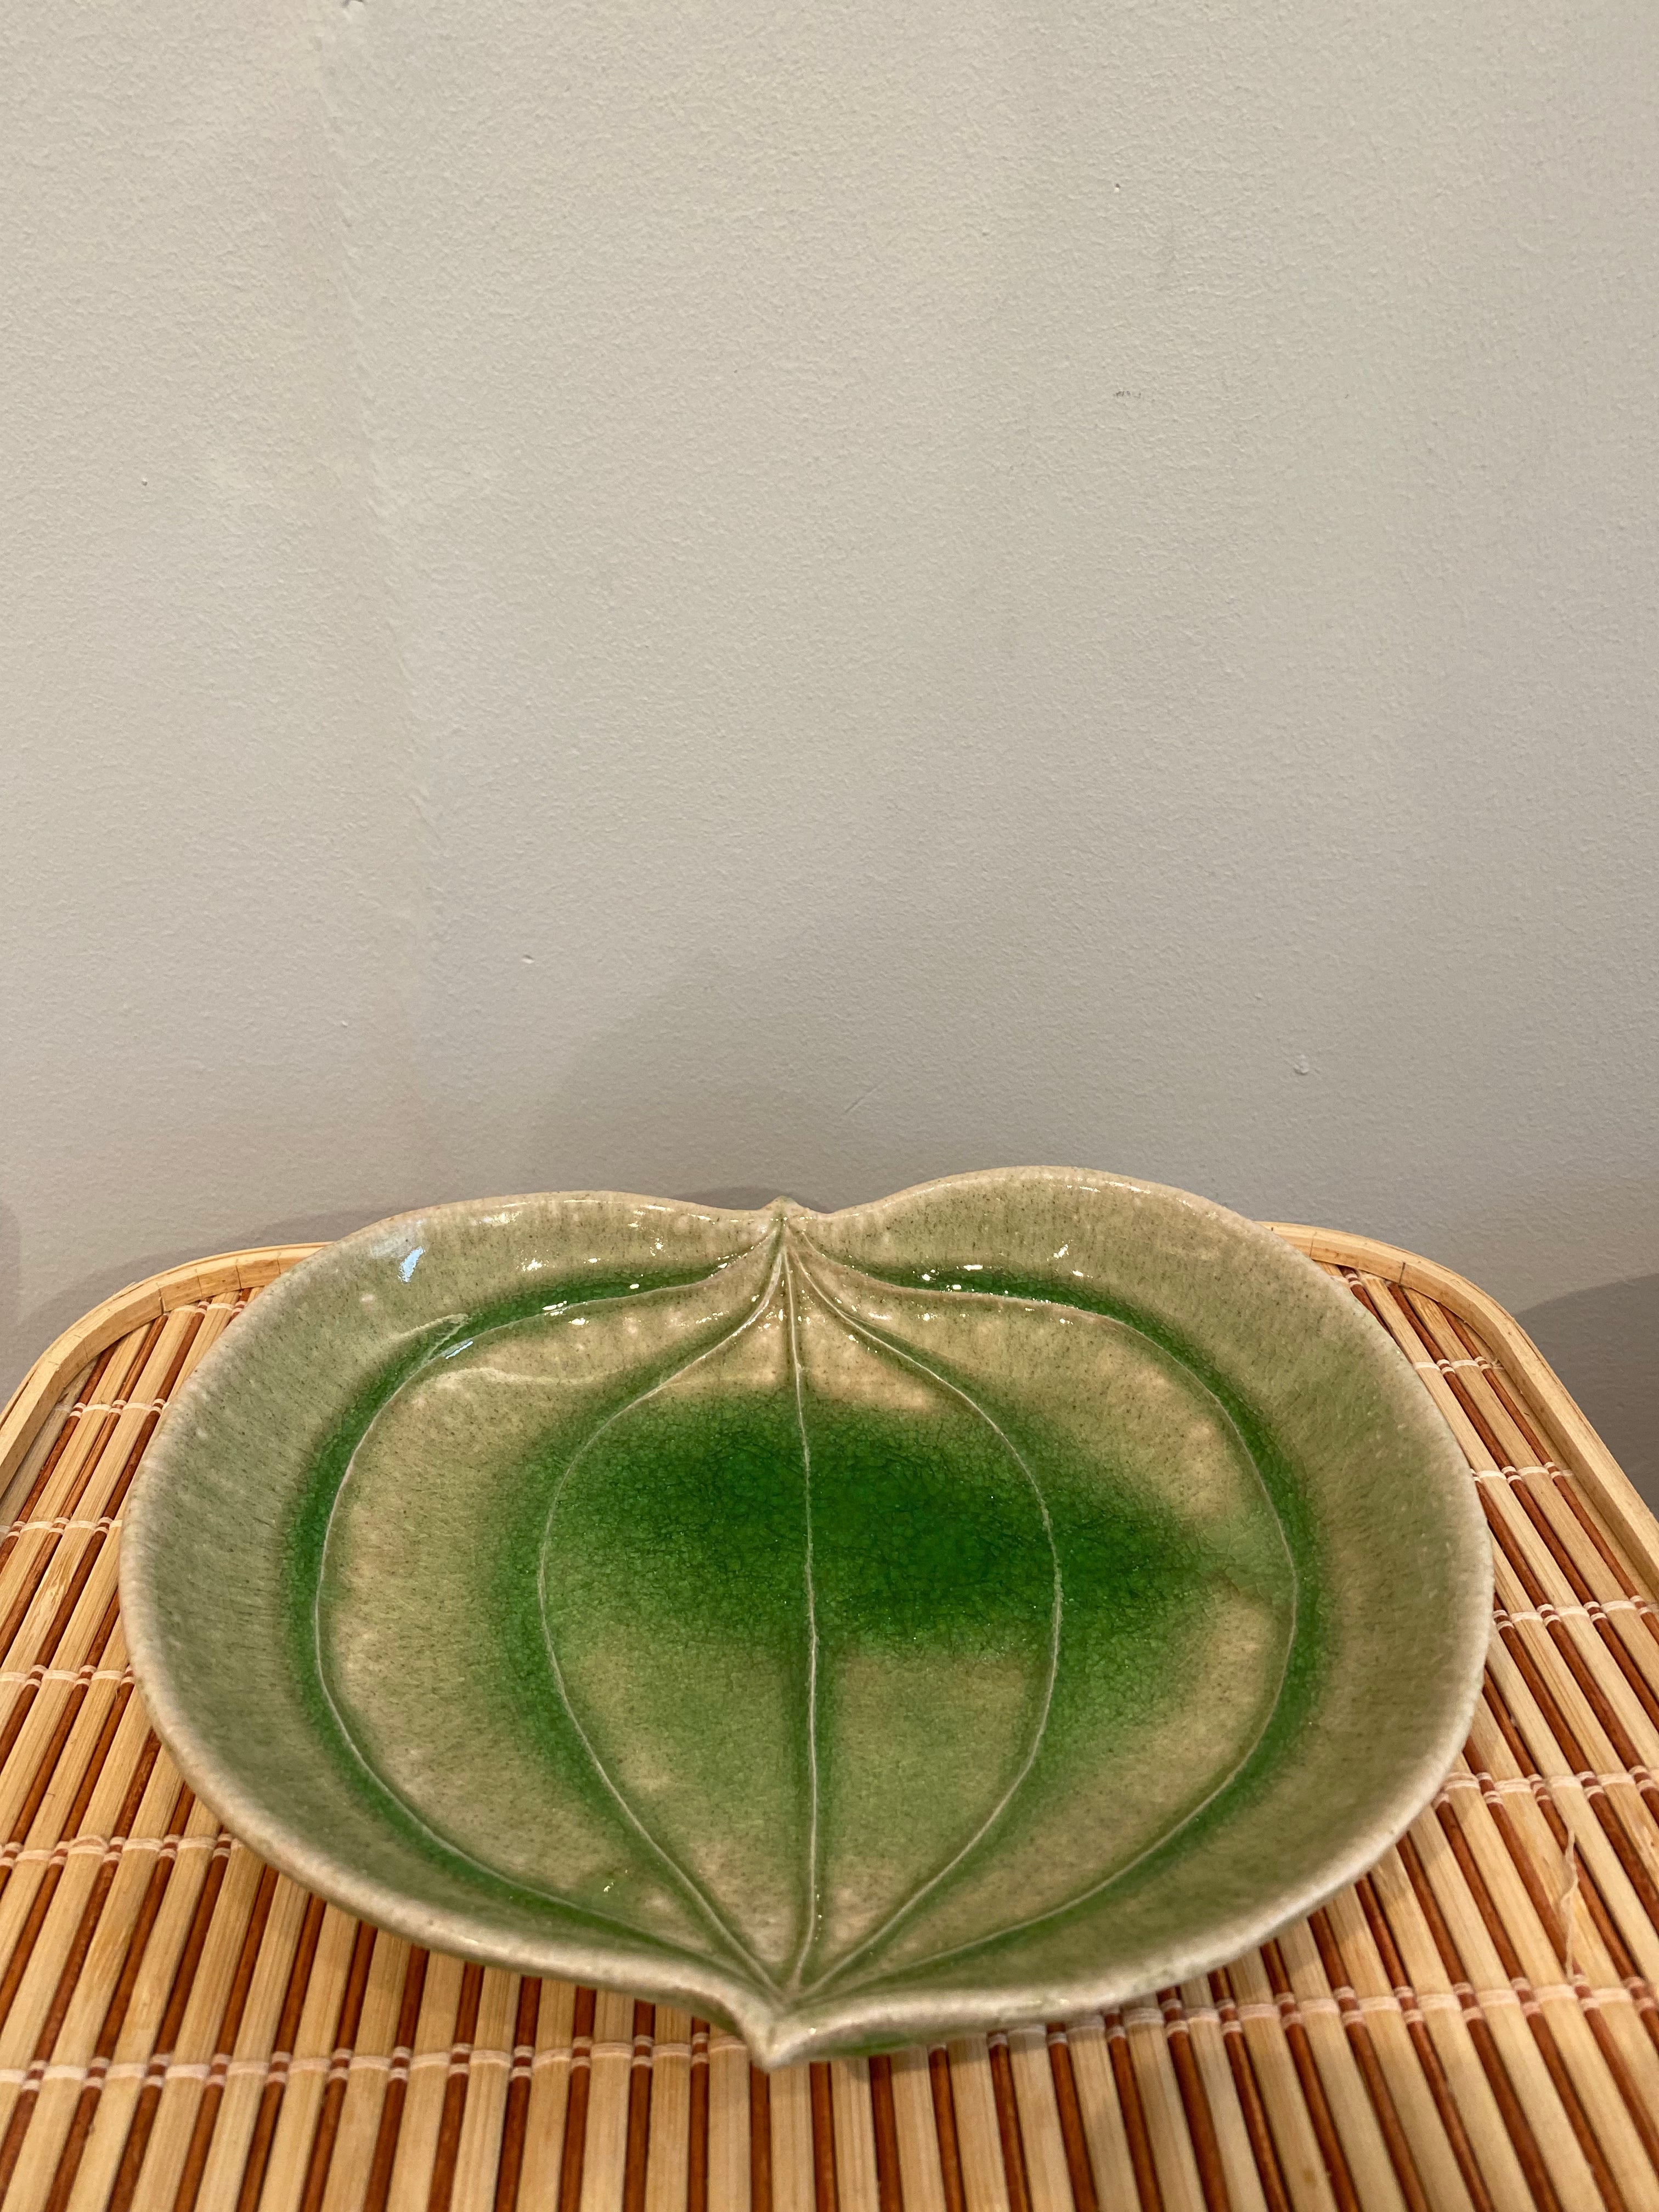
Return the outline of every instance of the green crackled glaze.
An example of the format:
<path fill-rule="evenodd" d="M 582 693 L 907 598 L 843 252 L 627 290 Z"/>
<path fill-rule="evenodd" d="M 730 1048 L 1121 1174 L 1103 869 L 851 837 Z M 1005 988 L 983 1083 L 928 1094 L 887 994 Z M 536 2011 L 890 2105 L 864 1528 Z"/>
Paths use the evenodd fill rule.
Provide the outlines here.
<path fill-rule="evenodd" d="M 786 1205 L 744 1216 L 599 1194 L 437 1209 L 347 1239 L 271 1290 L 204 1365 L 156 1444 L 125 1538 L 123 1601 L 146 1692 L 185 1771 L 251 1842 L 326 1894 L 422 1940 L 517 1966 L 621 1983 L 732 2019 L 766 2060 L 1108 2002 L 1227 1956 L 1358 1869 L 1430 1794 L 1462 1737 L 1484 1644 L 1490 1565 L 1462 1460 L 1407 1368 L 1367 1318 L 1276 1238 L 1183 1194 L 1060 1170 L 1018 1170 L 938 1184 L 832 1217 Z"/>

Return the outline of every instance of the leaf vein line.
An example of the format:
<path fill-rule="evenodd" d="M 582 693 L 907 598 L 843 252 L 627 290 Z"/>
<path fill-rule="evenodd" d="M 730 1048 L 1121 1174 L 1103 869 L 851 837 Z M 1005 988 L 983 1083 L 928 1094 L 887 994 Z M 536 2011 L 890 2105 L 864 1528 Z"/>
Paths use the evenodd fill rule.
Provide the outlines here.
<path fill-rule="evenodd" d="M 805 1414 L 804 1376 L 799 1340 L 799 1320 L 793 1272 L 785 1240 L 783 1268 L 789 1352 L 802 1455 L 805 1534 L 804 1575 L 807 1627 L 807 1748 L 809 1789 L 806 1906 L 799 1952 L 792 1966 L 787 1986 L 797 1989 L 818 1926 L 820 1887 L 820 1782 L 817 1738 L 818 1670 L 820 1650 L 816 1602 L 811 1444 Z"/>
<path fill-rule="evenodd" d="M 866 1324 L 803 1267 L 801 1273 L 815 1296 L 868 1344 L 895 1357 L 956 1397 L 991 1429 L 1019 1468 L 1036 1502 L 1052 1562 L 1053 1585 L 1048 1660 L 1041 1707 L 1024 1760 L 998 1802 L 958 1850 L 812 1987 L 822 1990 L 886 1937 L 964 1863 L 1000 1820 L 1030 1775 L 1048 1732 L 1057 1677 L 1064 1606 L 1064 1589 L 1057 1546 L 1046 1497 L 1028 1462 L 996 1419 L 969 1393 L 927 1363 Z"/>
<path fill-rule="evenodd" d="M 425 1361 L 377 1407 L 354 1448 L 329 1507 L 320 1553 L 322 1561 L 311 1604 L 311 1631 L 317 1682 L 345 1746 L 368 1783 L 396 1808 L 410 1823 L 442 1851 L 495 1881 L 503 1880 L 500 1869 L 472 1852 L 422 1813 L 412 1800 L 383 1773 L 360 1741 L 336 1693 L 322 1635 L 321 1602 L 328 1553 L 341 1504 L 363 1443 L 386 1409 L 412 1382 L 430 1371 L 431 1352 Z M 514 1879 L 519 1887 L 625 1934 L 638 1935 L 639 1929 L 623 1916 L 607 1913 L 549 1886 L 520 1876 Z M 467 1324 L 465 1315 L 440 1316 L 429 1327 L 445 1330 L 434 1342 L 438 1346 Z M 683 1957 L 696 1958 L 681 1946 L 670 1945 Z M 763 1297 L 756 1313 L 764 1310 Z"/>
<path fill-rule="evenodd" d="M 548 1611 L 547 1577 L 550 1547 L 545 1537 L 537 1583 L 544 1647 L 561 1703 L 595 1771 L 631 1827 L 664 1864 L 710 1923 L 766 1988 L 776 1991 L 775 1981 L 726 1921 L 702 1886 L 649 1831 L 605 1766 L 573 1707 L 560 1664 Z M 568 1463 L 550 1503 L 545 1527 L 550 1534 L 562 1499 L 580 1462 L 611 1426 L 732 1343 L 765 1315 L 775 1297 L 784 1265 L 781 1234 L 771 1272 L 750 1314 L 733 1329 L 666 1374 L 599 1423 Z"/>
<path fill-rule="evenodd" d="M 1284 1522 L 1253 1455 L 1240 1436 L 1240 1446 L 1272 1514 L 1290 1568 L 1291 1587 L 1290 1616 L 1284 1639 L 1279 1681 L 1259 1726 L 1237 1761 L 1206 1796 L 1158 1833 L 1137 1853 L 1097 1881 L 1053 1906 L 963 1942 L 926 1955 L 910 1965 L 911 1973 L 968 1954 L 1052 1920 L 1104 1893 L 1179 1835 L 1229 1790 L 1251 1762 L 1272 1724 L 1283 1699 L 1296 1641 L 1301 1605 L 1301 1578 Z M 1221 1418 L 1239 1434 L 1229 1412 L 1217 1401 Z"/>

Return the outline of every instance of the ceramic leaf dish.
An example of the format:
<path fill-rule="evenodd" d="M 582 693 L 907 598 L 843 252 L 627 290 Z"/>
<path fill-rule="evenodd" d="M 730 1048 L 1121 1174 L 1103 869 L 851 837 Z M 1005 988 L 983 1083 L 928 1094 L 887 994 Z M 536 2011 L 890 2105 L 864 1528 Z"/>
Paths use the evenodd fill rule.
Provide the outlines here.
<path fill-rule="evenodd" d="M 1363 1870 L 1423 1806 L 1462 1741 L 1486 1648 L 1492 1577 L 1485 1528 L 1456 1446 L 1399 1353 L 1354 1303 L 1270 1232 L 1184 1193 L 1070 1170 L 1017 1170 L 954 1178 L 828 1216 L 787 1203 L 744 1213 L 605 1193 L 447 1206 L 377 1225 L 325 1250 L 269 1290 L 201 1366 L 154 1444 L 123 1537 L 122 1612 L 152 1717 L 189 1780 L 252 1848 L 342 1906 L 424 1943 L 508 1966 L 624 1986 L 731 2021 L 764 2063 L 1093 2009 L 1232 1957 Z"/>

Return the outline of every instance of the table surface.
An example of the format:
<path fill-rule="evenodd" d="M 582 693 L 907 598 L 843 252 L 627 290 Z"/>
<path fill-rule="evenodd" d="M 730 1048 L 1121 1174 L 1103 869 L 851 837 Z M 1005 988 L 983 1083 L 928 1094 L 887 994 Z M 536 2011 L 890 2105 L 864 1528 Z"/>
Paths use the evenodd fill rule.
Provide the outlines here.
<path fill-rule="evenodd" d="M 1484 1293 L 1432 1263 L 1340 1233 L 1286 1227 L 1280 1231 L 1346 1283 L 1410 1358 L 1464 1449 L 1492 1535 L 1498 1597 L 1486 1682 L 1467 1748 L 1435 1802 L 1360 1883 L 1228 1967 L 1100 2017 L 763 2075 L 735 2038 L 668 2008 L 432 1955 L 352 1919 L 259 1864 L 191 1794 L 151 1732 L 126 1659 L 115 1587 L 122 1505 L 170 1395 L 258 1291 L 311 1248 L 227 1255 L 137 1284 L 66 1332 L 27 1378 L 0 1425 L 0 2185 L 5 2212 L 1407 2212 L 1659 2205 L 1659 1528 L 1522 1330 Z"/>

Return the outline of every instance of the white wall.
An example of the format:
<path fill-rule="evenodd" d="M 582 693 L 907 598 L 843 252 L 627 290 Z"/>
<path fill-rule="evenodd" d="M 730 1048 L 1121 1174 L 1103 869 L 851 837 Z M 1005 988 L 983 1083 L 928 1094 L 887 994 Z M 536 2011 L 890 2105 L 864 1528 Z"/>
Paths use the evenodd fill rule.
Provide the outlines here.
<path fill-rule="evenodd" d="M 1184 1182 L 1247 1210 L 1361 1227 L 1462 1266 L 1516 1307 L 1653 1270 L 1658 1242 L 1655 673 L 1659 549 L 1659 23 L 1649 0 L 1408 0 L 1381 9 L 1323 0 L 276 0 L 258 9 L 69 4 L 0 17 L 3 217 L 0 1125 L 0 1381 L 103 1291 L 172 1259 L 483 1190 L 585 1184 L 844 1201 L 969 1164 L 1071 1159 Z"/>

